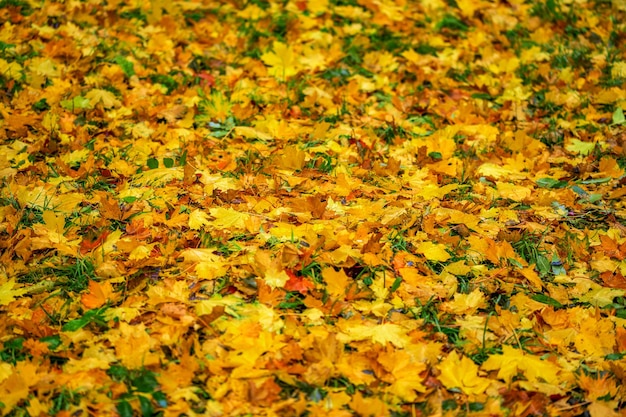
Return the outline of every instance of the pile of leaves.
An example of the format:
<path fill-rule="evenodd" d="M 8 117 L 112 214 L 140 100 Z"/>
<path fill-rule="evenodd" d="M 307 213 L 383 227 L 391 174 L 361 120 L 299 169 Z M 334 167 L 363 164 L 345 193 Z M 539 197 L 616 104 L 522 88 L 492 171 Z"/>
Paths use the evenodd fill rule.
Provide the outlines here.
<path fill-rule="evenodd" d="M 337 0 L 243 1 L 0 0 L 0 414 L 14 416 L 68 415 L 266 416 L 623 416 L 626 380 L 626 119 L 626 3 L 622 1 Z"/>

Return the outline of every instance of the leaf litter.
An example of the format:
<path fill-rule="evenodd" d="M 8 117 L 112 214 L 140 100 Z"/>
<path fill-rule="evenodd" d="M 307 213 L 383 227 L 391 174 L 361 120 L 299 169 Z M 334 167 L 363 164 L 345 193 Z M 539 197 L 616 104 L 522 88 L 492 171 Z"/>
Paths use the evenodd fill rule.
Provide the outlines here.
<path fill-rule="evenodd" d="M 618 416 L 623 414 L 626 373 L 626 242 L 624 109 L 626 105 L 626 7 L 623 2 L 334 1 L 164 2 L 29 1 L 1 1 L 0 16 L 0 401 L 0 415 L 201 415 L 334 416 L 501 415 Z"/>

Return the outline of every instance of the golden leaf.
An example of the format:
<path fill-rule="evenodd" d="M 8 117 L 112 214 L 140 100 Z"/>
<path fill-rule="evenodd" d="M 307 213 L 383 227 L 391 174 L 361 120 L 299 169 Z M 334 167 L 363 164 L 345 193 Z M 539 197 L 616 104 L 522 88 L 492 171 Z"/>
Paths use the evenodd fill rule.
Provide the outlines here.
<path fill-rule="evenodd" d="M 16 284 L 15 279 L 10 279 L 0 284 L 0 305 L 7 305 L 16 299 L 16 297 L 19 297 L 26 293 L 27 293 L 27 289 L 21 288 L 15 288 Z"/>
<path fill-rule="evenodd" d="M 188 224 L 190 229 L 195 230 L 199 230 L 203 228 L 210 223 L 209 217 L 208 217 L 207 213 L 200 209 L 196 209 L 191 212 L 189 216 L 189 220 Z"/>
<path fill-rule="evenodd" d="M 296 60 L 293 51 L 285 44 L 278 41 L 273 41 L 272 48 L 273 52 L 266 52 L 261 57 L 264 63 L 270 67 L 269 74 L 281 80 L 285 80 L 297 73 Z"/>
<path fill-rule="evenodd" d="M 451 256 L 446 250 L 446 245 L 430 242 L 422 242 L 417 245 L 416 252 L 423 254 L 427 260 L 432 261 L 446 262 Z"/>
<path fill-rule="evenodd" d="M 445 387 L 449 389 L 455 388 L 459 389 L 468 395 L 472 395 L 483 394 L 491 384 L 491 380 L 479 376 L 479 368 L 472 360 L 464 356 L 460 358 L 456 351 L 452 351 L 444 360 L 439 363 L 436 367 L 441 373 L 438 378 Z"/>

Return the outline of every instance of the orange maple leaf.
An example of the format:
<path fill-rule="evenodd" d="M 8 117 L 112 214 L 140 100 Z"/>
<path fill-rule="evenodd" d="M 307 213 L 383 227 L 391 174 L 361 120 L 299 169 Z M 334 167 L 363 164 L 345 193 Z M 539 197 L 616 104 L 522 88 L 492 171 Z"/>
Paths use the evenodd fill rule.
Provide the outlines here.
<path fill-rule="evenodd" d="M 89 282 L 88 287 L 89 292 L 82 295 L 81 297 L 81 301 L 84 306 L 89 309 L 97 308 L 103 305 L 112 298 L 113 293 L 113 289 L 111 284 L 107 281 L 100 283 L 93 280 Z"/>
<path fill-rule="evenodd" d="M 315 288 L 315 284 L 309 280 L 302 276 L 297 276 L 294 272 L 290 270 L 286 270 L 286 272 L 289 277 L 283 288 L 288 291 L 296 291 L 302 294 L 306 294 L 310 290 Z"/>

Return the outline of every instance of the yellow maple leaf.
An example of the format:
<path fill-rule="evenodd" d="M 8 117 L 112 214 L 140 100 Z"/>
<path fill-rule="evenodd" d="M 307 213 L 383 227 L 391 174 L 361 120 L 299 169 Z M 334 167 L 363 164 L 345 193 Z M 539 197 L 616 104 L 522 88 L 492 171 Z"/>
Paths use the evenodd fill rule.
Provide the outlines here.
<path fill-rule="evenodd" d="M 269 74 L 281 80 L 284 80 L 296 74 L 297 73 L 296 62 L 293 51 L 285 44 L 274 40 L 272 47 L 273 52 L 267 52 L 260 57 L 264 63 L 270 67 Z"/>
<path fill-rule="evenodd" d="M 101 103 L 104 109 L 108 109 L 121 106 L 121 102 L 117 99 L 113 93 L 109 91 L 101 89 L 92 89 L 84 96 L 89 100 L 90 104 L 95 105 Z"/>
<path fill-rule="evenodd" d="M 109 299 L 113 298 L 113 287 L 109 281 L 105 281 L 101 283 L 91 280 L 88 285 L 89 289 L 89 292 L 82 295 L 81 297 L 81 301 L 84 306 L 89 309 L 100 307 L 106 303 Z"/>
<path fill-rule="evenodd" d="M 345 293 L 348 287 L 349 283 L 349 278 L 342 269 L 338 271 L 331 267 L 325 268 L 322 272 L 322 276 L 326 284 L 326 289 L 331 296 L 336 297 L 342 297 Z"/>
<path fill-rule="evenodd" d="M 624 415 L 616 411 L 618 406 L 617 401 L 612 401 L 608 402 L 595 400 L 591 403 L 588 408 L 589 413 L 591 417 L 618 417 Z"/>
<path fill-rule="evenodd" d="M 114 344 L 116 357 L 120 360 L 123 365 L 130 369 L 138 369 L 147 366 L 153 365 L 159 363 L 159 356 L 151 350 L 153 343 L 143 323 L 136 325 L 131 325 L 120 321 L 118 330 L 111 335 L 111 340 Z"/>
<path fill-rule="evenodd" d="M 138 260 L 145 259 L 149 257 L 155 245 L 156 244 L 148 244 L 146 245 L 140 245 L 134 248 L 130 253 L 128 257 L 129 260 Z"/>
<path fill-rule="evenodd" d="M 432 261 L 446 262 L 451 256 L 446 250 L 446 245 L 430 242 L 422 242 L 416 247 L 416 252 L 423 254 L 427 260 Z"/>
<path fill-rule="evenodd" d="M 477 288 L 468 294 L 464 294 L 460 293 L 454 294 L 454 300 L 443 303 L 442 308 L 447 311 L 457 314 L 474 314 L 478 309 L 487 307 L 485 295 Z"/>
<path fill-rule="evenodd" d="M 207 213 L 200 209 L 196 209 L 190 213 L 189 218 L 189 228 L 193 230 L 197 230 L 201 229 L 209 223 L 209 219 Z"/>
<path fill-rule="evenodd" d="M 571 139 L 565 147 L 567 151 L 577 154 L 582 155 L 588 155 L 596 147 L 596 143 L 592 142 L 588 142 L 582 141 L 578 139 Z"/>
<path fill-rule="evenodd" d="M 588 302 L 591 304 L 602 308 L 612 303 L 614 298 L 624 296 L 626 292 L 625 290 L 618 289 L 614 289 L 603 287 L 598 287 L 593 289 L 583 296 L 579 297 L 579 301 L 584 302 Z"/>
<path fill-rule="evenodd" d="M 506 182 L 497 182 L 497 189 L 501 197 L 515 201 L 522 201 L 530 197 L 532 192 L 530 188 L 513 184 Z"/>
<path fill-rule="evenodd" d="M 147 292 L 151 304 L 155 304 L 170 302 L 188 302 L 190 293 L 189 284 L 184 281 L 176 281 L 167 279 L 158 285 L 151 286 Z"/>
<path fill-rule="evenodd" d="M 15 80 L 19 80 L 21 77 L 22 67 L 19 63 L 15 62 L 8 62 L 4 59 L 0 59 L 0 74 L 8 78 Z"/>
<path fill-rule="evenodd" d="M 16 299 L 16 297 L 21 296 L 27 292 L 27 289 L 15 289 L 16 284 L 15 279 L 11 279 L 6 282 L 0 285 L 0 305 L 7 305 Z"/>
<path fill-rule="evenodd" d="M 556 364 L 525 353 L 508 345 L 504 345 L 502 354 L 491 355 L 482 366 L 483 370 L 498 370 L 497 377 L 508 383 L 521 372 L 531 382 L 539 382 L 542 380 L 548 383 L 558 385 L 561 368 Z"/>
<path fill-rule="evenodd" d="M 397 324 L 387 323 L 374 326 L 362 325 L 356 325 L 353 323 L 346 325 L 343 333 L 338 334 L 338 339 L 343 342 L 367 340 L 384 345 L 390 343 L 399 348 L 405 347 L 409 343 L 409 339 L 406 334 L 406 330 Z"/>
<path fill-rule="evenodd" d="M 416 194 L 426 200 L 432 200 L 433 198 L 442 199 L 445 195 L 458 188 L 458 184 L 449 184 L 442 186 L 437 184 L 427 183 L 426 185 L 422 186 Z"/>
<path fill-rule="evenodd" d="M 277 160 L 277 165 L 279 169 L 292 170 L 298 170 L 302 169 L 305 163 L 306 153 L 300 149 L 296 146 L 286 146 L 281 152 L 280 156 Z"/>
<path fill-rule="evenodd" d="M 242 302 L 241 300 L 235 297 L 231 296 L 226 297 L 220 298 L 215 297 L 208 300 L 202 300 L 197 303 L 195 307 L 195 311 L 197 315 L 208 315 L 212 313 L 214 308 L 219 307 L 232 307 Z"/>
<path fill-rule="evenodd" d="M 449 389 L 457 388 L 462 390 L 466 394 L 471 395 L 475 395 L 484 393 L 490 385 L 491 381 L 478 375 L 479 369 L 477 365 L 470 359 L 464 356 L 460 358 L 456 351 L 452 351 L 440 364 L 436 366 L 441 373 L 438 378 L 444 386 Z"/>
<path fill-rule="evenodd" d="M 284 270 L 271 267 L 265 272 L 264 278 L 265 282 L 272 288 L 282 288 L 286 283 L 289 279 L 289 276 Z"/>
<path fill-rule="evenodd" d="M 405 351 L 397 350 L 399 351 L 392 351 L 382 352 L 378 357 L 378 362 L 385 367 L 392 377 L 391 384 L 386 390 L 401 398 L 405 401 L 412 402 L 416 400 L 417 396 L 416 392 L 424 393 L 427 389 L 423 384 L 423 379 L 420 375 L 426 368 L 426 364 L 422 362 L 417 362 Z"/>
<path fill-rule="evenodd" d="M 250 217 L 247 213 L 240 212 L 230 208 L 217 207 L 209 209 L 210 213 L 215 219 L 212 223 L 213 227 L 226 229 L 228 228 L 245 229 L 245 224 L 246 220 Z"/>
<path fill-rule="evenodd" d="M 158 187 L 166 184 L 174 180 L 182 181 L 184 176 L 183 167 L 175 167 L 173 168 L 158 168 L 147 170 L 133 176 L 131 180 L 132 185 L 138 186 L 149 185 Z"/>

